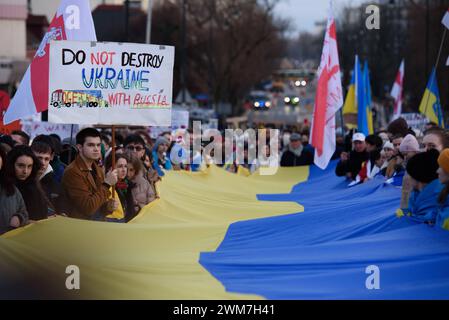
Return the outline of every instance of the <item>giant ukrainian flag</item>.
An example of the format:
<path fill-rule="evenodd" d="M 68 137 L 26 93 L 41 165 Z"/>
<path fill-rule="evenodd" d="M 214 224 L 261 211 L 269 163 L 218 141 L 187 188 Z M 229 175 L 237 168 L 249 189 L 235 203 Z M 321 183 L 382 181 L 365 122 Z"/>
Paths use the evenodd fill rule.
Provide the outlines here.
<path fill-rule="evenodd" d="M 435 68 L 433 68 L 431 75 L 429 80 L 423 97 L 421 103 L 419 107 L 419 111 L 427 117 L 431 121 L 437 123 L 440 127 L 445 128 L 442 110 L 441 106 Z"/>
<path fill-rule="evenodd" d="M 245 177 L 212 167 L 203 172 L 168 171 L 159 186 L 161 198 L 151 203 L 130 223 L 124 224 L 77 220 L 63 217 L 45 220 L 0 236 L 0 298 L 137 299 L 251 299 L 259 298 L 278 299 L 449 299 L 449 231 L 419 223 L 406 217 L 396 218 L 395 211 L 401 197 L 401 190 L 378 179 L 348 189 L 345 177 L 335 177 L 336 162 L 331 162 L 325 171 L 315 167 L 280 168 L 275 176 L 252 175 Z M 368 290 L 370 274 L 367 268 L 374 265 L 380 269 L 380 290 Z M 80 270 L 80 290 L 68 290 L 67 286 L 74 266 Z"/>

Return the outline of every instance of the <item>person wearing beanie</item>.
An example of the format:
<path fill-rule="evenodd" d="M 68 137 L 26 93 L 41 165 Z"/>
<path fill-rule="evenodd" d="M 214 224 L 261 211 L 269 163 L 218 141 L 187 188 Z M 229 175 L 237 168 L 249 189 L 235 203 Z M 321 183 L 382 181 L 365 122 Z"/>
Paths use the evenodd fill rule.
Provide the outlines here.
<path fill-rule="evenodd" d="M 346 152 L 342 152 L 341 154 L 339 163 L 337 164 L 335 172 L 337 176 L 345 176 L 351 180 L 355 180 L 362 167 L 363 163 L 368 160 L 369 154 L 366 150 L 365 135 L 362 133 L 354 133 L 352 138 L 353 146 L 353 150 L 349 154 Z"/>
<path fill-rule="evenodd" d="M 438 158 L 439 167 L 437 171 L 439 180 L 444 186 L 441 192 L 438 197 L 438 205 L 435 222 L 436 226 L 444 229 L 449 230 L 449 175 L 449 148 L 445 148 L 440 154 Z"/>
<path fill-rule="evenodd" d="M 407 164 L 406 170 L 410 177 L 412 189 L 409 199 L 407 208 L 402 208 L 397 211 L 397 217 L 407 216 L 416 222 L 431 224 L 435 224 L 436 212 L 438 205 L 438 197 L 442 190 L 443 186 L 438 179 L 437 171 L 439 167 L 438 162 L 439 153 L 435 150 L 431 150 L 429 151 L 417 154 L 410 159 Z"/>
<path fill-rule="evenodd" d="M 167 156 L 167 152 L 170 142 L 169 140 L 162 136 L 158 137 L 153 147 L 152 154 L 154 162 L 153 163 L 153 167 L 157 172 L 160 177 L 164 176 L 165 175 L 163 171 L 163 169 L 168 170 L 172 170 L 172 165 L 170 160 Z"/>
<path fill-rule="evenodd" d="M 383 148 L 383 149 L 385 152 L 388 160 L 392 158 L 394 155 L 394 148 L 393 144 L 389 141 L 388 141 L 384 143 Z"/>
<path fill-rule="evenodd" d="M 404 157 L 400 151 L 400 146 L 404 138 L 400 135 L 396 135 L 392 137 L 393 152 L 393 156 L 389 161 L 387 168 L 384 175 L 388 178 L 392 178 L 394 176 L 403 175 L 405 171 Z M 398 182 L 401 187 L 402 184 L 402 177 Z"/>
<path fill-rule="evenodd" d="M 405 164 L 406 164 L 409 159 L 415 155 L 420 152 L 420 147 L 418 142 L 414 135 L 408 134 L 402 141 L 399 148 L 400 153 L 404 156 Z"/>
<path fill-rule="evenodd" d="M 384 146 L 385 144 L 385 143 L 390 141 L 389 137 L 387 132 L 380 132 L 379 131 L 378 135 L 382 140 Z"/>
<path fill-rule="evenodd" d="M 383 163 L 381 170 L 381 174 L 384 176 L 386 176 L 386 171 L 390 161 L 394 156 L 394 149 L 393 145 L 390 141 L 386 141 L 383 146 L 382 153 L 384 154 L 385 160 Z"/>
<path fill-rule="evenodd" d="M 420 152 L 419 144 L 414 135 L 408 134 L 402 141 L 399 148 L 399 152 L 403 155 L 404 159 L 402 166 L 406 166 L 409 159 L 415 155 Z M 410 195 L 412 191 L 412 183 L 410 177 L 407 172 L 404 175 L 402 183 L 402 191 L 401 202 L 400 207 L 406 207 L 408 203 Z"/>
<path fill-rule="evenodd" d="M 404 161 L 400 164 L 404 167 L 406 167 L 408 160 L 415 155 L 420 152 L 420 147 L 418 142 L 414 135 L 408 134 L 402 141 L 399 147 L 400 154 L 404 157 Z M 406 171 L 402 181 L 402 188 L 401 207 L 405 207 L 408 203 L 409 197 L 412 191 L 412 185 L 410 177 Z"/>

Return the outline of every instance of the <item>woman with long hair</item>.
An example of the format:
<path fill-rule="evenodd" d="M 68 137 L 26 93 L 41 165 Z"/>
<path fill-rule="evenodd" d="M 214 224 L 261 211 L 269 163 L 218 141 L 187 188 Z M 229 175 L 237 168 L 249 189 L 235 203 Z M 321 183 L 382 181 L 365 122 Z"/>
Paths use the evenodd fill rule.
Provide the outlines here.
<path fill-rule="evenodd" d="M 10 180 L 4 178 L 4 174 L 5 170 L 3 170 L 6 160 L 6 153 L 0 146 L 0 204 L 1 202 L 0 211 L 0 235 L 13 229 L 26 225 L 28 222 L 28 215 L 24 201 L 21 194 Z"/>
<path fill-rule="evenodd" d="M 120 154 L 116 154 L 115 165 L 113 169 L 117 170 L 118 181 L 115 186 L 116 192 L 118 197 L 120 201 L 120 204 L 117 210 L 113 212 L 112 216 L 107 216 L 108 219 L 111 218 L 113 219 L 108 221 L 110 221 L 125 222 L 129 221 L 136 216 L 137 213 L 134 200 L 132 191 L 135 187 L 135 184 L 129 180 L 127 176 L 128 172 L 128 165 L 129 159 L 127 155 L 122 153 Z M 105 166 L 106 172 L 112 169 L 112 154 L 106 159 Z"/>
<path fill-rule="evenodd" d="M 128 154 L 130 160 L 128 163 L 128 171 L 127 176 L 129 180 L 135 184 L 135 188 L 132 189 L 133 198 L 135 203 L 135 208 L 137 212 L 145 206 L 151 202 L 155 200 L 156 196 L 155 190 L 148 180 L 144 178 L 144 166 L 141 160 L 135 156 Z"/>
<path fill-rule="evenodd" d="M 38 176 L 41 164 L 29 146 L 20 145 L 15 147 L 7 154 L 4 172 L 5 183 L 9 185 L 14 184 L 20 192 L 24 200 L 30 221 L 35 221 L 48 218 L 49 213 L 54 213 L 54 209 L 45 194 L 38 180 Z"/>

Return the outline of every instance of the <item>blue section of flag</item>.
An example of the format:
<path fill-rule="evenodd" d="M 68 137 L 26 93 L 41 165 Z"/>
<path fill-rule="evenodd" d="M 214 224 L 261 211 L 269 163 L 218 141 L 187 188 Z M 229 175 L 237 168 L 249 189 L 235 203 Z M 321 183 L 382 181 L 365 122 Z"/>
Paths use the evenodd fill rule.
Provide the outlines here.
<path fill-rule="evenodd" d="M 348 189 L 346 180 L 334 176 L 335 162 L 331 163 L 326 171 L 312 166 L 309 180 L 294 187 L 290 194 L 259 195 L 259 200 L 272 201 L 295 201 L 304 206 L 304 212 L 283 216 L 245 221 L 232 224 L 216 252 L 202 253 L 199 262 L 231 292 L 257 294 L 270 299 L 449 299 L 449 231 L 413 222 L 406 218 L 396 219 L 395 212 L 400 203 L 401 189 L 384 184 L 383 180 L 374 180 Z M 380 273 L 380 290 L 367 290 L 366 283 L 370 274 L 365 271 L 370 265 L 378 266 Z"/>
<path fill-rule="evenodd" d="M 371 106 L 372 102 L 371 90 L 370 81 L 370 74 L 369 70 L 368 63 L 369 62 L 365 61 L 364 68 L 364 76 L 365 94 L 365 103 L 368 108 Z"/>
<path fill-rule="evenodd" d="M 356 90 L 357 94 L 358 126 L 358 131 L 363 133 L 367 136 L 369 133 L 368 121 L 367 106 L 367 102 L 365 76 L 364 72 L 362 72 L 361 65 L 357 55 L 356 57 L 355 67 L 356 73 Z"/>

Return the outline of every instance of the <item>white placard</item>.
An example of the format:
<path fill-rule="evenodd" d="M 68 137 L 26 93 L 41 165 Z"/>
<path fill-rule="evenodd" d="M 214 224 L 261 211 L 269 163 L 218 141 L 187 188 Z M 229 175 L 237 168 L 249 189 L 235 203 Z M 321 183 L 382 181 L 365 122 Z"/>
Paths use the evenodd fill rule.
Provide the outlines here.
<path fill-rule="evenodd" d="M 183 128 L 187 129 L 189 126 L 189 112 L 184 110 L 172 110 L 172 120 L 171 129 L 176 129 Z"/>
<path fill-rule="evenodd" d="M 58 124 L 46 122 L 36 121 L 22 121 L 22 130 L 28 134 L 33 140 L 37 136 L 43 134 L 45 135 L 56 134 L 61 138 L 61 140 L 65 138 L 69 138 L 71 135 L 72 126 L 69 124 Z M 74 124 L 72 134 L 74 138 L 79 130 L 79 126 Z"/>
<path fill-rule="evenodd" d="M 409 127 L 416 129 L 420 129 L 420 131 L 429 120 L 426 117 L 426 116 L 419 113 L 402 113 L 400 116 L 406 120 Z"/>
<path fill-rule="evenodd" d="M 156 139 L 158 136 L 164 132 L 172 132 L 173 130 L 180 129 L 180 128 L 187 129 L 189 126 L 189 112 L 185 110 L 177 110 L 173 109 L 172 112 L 172 125 L 170 126 L 158 127 L 153 127 L 149 128 L 150 130 L 150 134 L 151 138 Z"/>
<path fill-rule="evenodd" d="M 119 125 L 171 126 L 172 91 L 174 58 L 174 47 L 142 44 L 69 41 L 52 41 L 50 47 L 49 113 L 49 121 L 55 123 L 65 123 Z"/>

